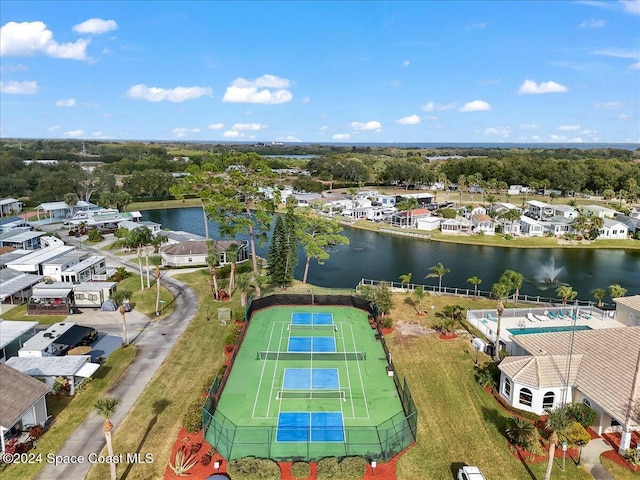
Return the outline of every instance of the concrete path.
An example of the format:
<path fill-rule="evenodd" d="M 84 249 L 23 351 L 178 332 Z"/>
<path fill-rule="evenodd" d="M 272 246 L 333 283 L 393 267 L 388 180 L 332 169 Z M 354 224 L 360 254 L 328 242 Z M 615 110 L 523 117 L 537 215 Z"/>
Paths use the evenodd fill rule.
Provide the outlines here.
<path fill-rule="evenodd" d="M 117 428 L 168 355 L 176 342 L 195 315 L 198 307 L 198 299 L 192 289 L 180 282 L 168 276 L 163 278 L 162 284 L 173 294 L 175 300 L 173 312 L 165 318 L 152 322 L 145 322 L 145 326 L 136 331 L 137 335 L 134 342 L 138 349 L 136 358 L 123 376 L 108 393 L 122 401 L 111 421 Z M 87 459 L 90 454 L 99 454 L 106 443 L 102 429 L 103 421 L 93 411 L 63 445 L 58 452 L 52 452 L 59 456 L 82 455 L 85 459 L 85 463 L 47 464 L 36 478 L 41 480 L 62 479 L 80 479 L 85 477 L 92 465 Z M 82 245 L 84 249 L 93 250 L 97 253 L 106 257 L 119 266 L 123 264 L 136 270 L 138 266 L 107 252 Z M 76 244 L 73 239 L 67 243 Z"/>
<path fill-rule="evenodd" d="M 582 450 L 581 462 L 586 471 L 587 471 L 597 480 L 615 480 L 613 476 L 607 471 L 600 461 L 600 455 L 604 452 L 612 449 L 606 441 L 601 438 L 594 438 Z"/>

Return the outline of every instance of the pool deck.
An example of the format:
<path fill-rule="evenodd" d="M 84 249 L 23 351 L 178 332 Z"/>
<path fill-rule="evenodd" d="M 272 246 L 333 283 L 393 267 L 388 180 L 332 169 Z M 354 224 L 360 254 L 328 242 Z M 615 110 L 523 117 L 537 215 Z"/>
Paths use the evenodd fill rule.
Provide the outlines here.
<path fill-rule="evenodd" d="M 575 312 L 575 307 L 568 305 L 564 307 L 546 307 L 509 309 L 505 310 L 502 316 L 500 338 L 505 344 L 511 343 L 511 335 L 509 330 L 518 330 L 530 328 L 564 327 L 579 326 L 586 326 L 592 329 L 613 328 L 626 327 L 622 324 L 606 314 L 616 312 L 603 312 L 596 308 L 584 307 L 579 307 L 578 311 L 589 316 L 590 318 L 579 316 L 575 321 L 567 315 L 563 318 L 552 318 L 544 312 L 551 312 L 556 313 L 559 309 L 563 312 Z M 497 319 L 496 309 L 485 309 L 483 310 L 468 310 L 467 315 L 467 320 L 490 340 L 494 341 L 498 323 L 491 318 Z M 537 319 L 535 315 L 549 319 L 543 320 Z M 529 313 L 533 316 L 533 320 L 527 317 Z"/>

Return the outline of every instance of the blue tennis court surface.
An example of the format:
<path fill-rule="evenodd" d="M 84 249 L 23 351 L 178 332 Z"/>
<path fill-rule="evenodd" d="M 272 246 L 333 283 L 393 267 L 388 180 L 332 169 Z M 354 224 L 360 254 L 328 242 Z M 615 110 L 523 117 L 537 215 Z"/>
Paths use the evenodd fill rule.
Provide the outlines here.
<path fill-rule="evenodd" d="M 289 337 L 287 352 L 336 352 L 336 345 L 334 337 L 316 337 L 294 336 Z"/>
<path fill-rule="evenodd" d="M 276 438 L 276 442 L 344 442 L 344 429 L 343 416 L 341 412 L 279 412 Z"/>
<path fill-rule="evenodd" d="M 329 312 L 318 312 L 314 313 L 308 312 L 293 312 L 291 318 L 291 325 L 333 325 L 333 314 Z"/>
<path fill-rule="evenodd" d="M 284 370 L 283 389 L 288 390 L 339 390 L 339 385 L 338 369 L 333 368 L 288 368 Z"/>

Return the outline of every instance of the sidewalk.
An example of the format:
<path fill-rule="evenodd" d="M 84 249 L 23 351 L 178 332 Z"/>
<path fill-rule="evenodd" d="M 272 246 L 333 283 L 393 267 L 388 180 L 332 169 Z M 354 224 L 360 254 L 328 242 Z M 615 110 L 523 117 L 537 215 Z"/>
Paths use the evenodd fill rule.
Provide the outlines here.
<path fill-rule="evenodd" d="M 594 438 L 582 450 L 581 462 L 587 472 L 588 472 L 597 480 L 615 480 L 613 476 L 604 468 L 600 461 L 600 456 L 602 453 L 611 449 L 607 442 L 600 438 Z"/>

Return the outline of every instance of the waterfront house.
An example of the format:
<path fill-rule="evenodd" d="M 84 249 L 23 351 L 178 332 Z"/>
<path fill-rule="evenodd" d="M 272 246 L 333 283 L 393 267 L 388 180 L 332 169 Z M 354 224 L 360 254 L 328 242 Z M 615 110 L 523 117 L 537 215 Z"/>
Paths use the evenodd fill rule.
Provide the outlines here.
<path fill-rule="evenodd" d="M 17 355 L 19 350 L 23 346 L 24 342 L 35 335 L 38 322 L 28 321 L 13 321 L 0 319 L 0 363 L 4 363 L 8 359 Z"/>
<path fill-rule="evenodd" d="M 45 202 L 36 206 L 37 220 L 41 220 L 41 214 L 44 219 L 48 219 L 52 221 L 60 221 L 73 216 L 76 212 L 100 209 L 98 205 L 81 200 L 80 200 L 74 205 L 67 205 L 64 201 L 52 202 Z"/>
<path fill-rule="evenodd" d="M 614 219 L 625 224 L 628 228 L 631 235 L 634 235 L 640 232 L 640 218 L 619 214 Z"/>
<path fill-rule="evenodd" d="M 638 389 L 637 361 L 640 350 L 640 326 L 634 327 L 612 328 L 521 335 L 513 336 L 513 355 L 504 359 L 499 366 L 500 372 L 499 393 L 508 404 L 515 408 L 542 415 L 545 409 L 553 409 L 565 403 L 583 403 L 596 411 L 597 419 L 591 428 L 598 433 L 621 433 L 620 453 L 630 448 L 632 432 L 640 430 L 637 419 L 629 414 L 630 402 L 636 402 Z M 572 345 L 572 351 L 567 353 L 567 345 Z"/>
<path fill-rule="evenodd" d="M 487 209 L 483 206 L 477 205 L 473 205 L 471 209 L 466 211 L 466 218 L 470 219 L 474 216 L 479 215 L 487 215 Z"/>
<path fill-rule="evenodd" d="M 45 396 L 50 390 L 49 386 L 4 364 L 0 364 L 0 383 L 3 387 L 0 391 L 0 445 L 4 453 L 8 439 L 17 437 L 23 432 L 36 425 L 44 426 L 48 418 Z"/>
<path fill-rule="evenodd" d="M 206 259 L 209 251 L 209 247 L 205 241 L 192 240 L 168 245 L 159 248 L 163 266 L 175 267 L 194 266 L 202 266 L 207 265 Z M 245 261 L 249 258 L 247 241 L 231 240 L 218 240 L 213 243 L 212 249 L 216 250 L 220 253 L 219 262 L 219 266 L 230 264 L 232 260 L 227 253 L 232 244 L 238 246 L 238 253 L 236 262 L 240 263 Z"/>
<path fill-rule="evenodd" d="M 554 208 L 554 217 L 563 217 L 572 220 L 579 216 L 579 212 L 574 208 L 569 205 L 555 205 Z"/>
<path fill-rule="evenodd" d="M 433 216 L 434 217 L 424 217 L 417 220 L 415 229 L 430 231 L 437 230 L 440 226 L 442 219 L 441 217 L 437 217 Z"/>
<path fill-rule="evenodd" d="M 629 234 L 629 229 L 627 225 L 621 222 L 616 220 L 612 220 L 608 218 L 604 218 L 604 223 L 603 228 L 599 229 L 599 234 L 597 239 L 626 239 Z"/>
<path fill-rule="evenodd" d="M 589 216 L 593 215 L 602 218 L 611 218 L 611 219 L 615 217 L 616 211 L 612 209 L 598 205 L 585 205 L 581 207 L 584 213 Z"/>
<path fill-rule="evenodd" d="M 471 226 L 471 222 L 465 218 L 457 215 L 455 219 L 447 219 L 442 221 L 440 226 L 442 234 L 469 234 Z"/>
<path fill-rule="evenodd" d="M 0 217 L 11 216 L 18 213 L 22 210 L 24 203 L 14 198 L 5 198 L 0 201 Z"/>
<path fill-rule="evenodd" d="M 615 298 L 613 300 L 616 305 L 616 310 L 615 319 L 624 325 L 629 326 L 640 326 L 640 295 L 633 295 L 635 296 L 630 296 Z"/>
<path fill-rule="evenodd" d="M 496 220 L 499 227 L 500 232 L 504 234 L 508 234 L 513 236 L 517 236 L 522 233 L 521 229 L 521 225 L 519 220 L 514 221 L 510 221 L 503 218 L 500 218 Z"/>
<path fill-rule="evenodd" d="M 206 238 L 203 236 L 184 231 L 179 231 L 170 230 L 166 231 L 162 231 L 162 235 L 166 237 L 167 239 L 165 246 L 177 244 L 182 242 L 191 241 L 206 241 Z"/>
<path fill-rule="evenodd" d="M 513 204 L 505 202 L 497 202 L 492 204 L 489 208 L 487 213 L 490 213 L 494 215 L 504 211 L 515 210 L 521 213 L 522 209 Z"/>
<path fill-rule="evenodd" d="M 161 233 L 161 224 L 155 222 L 149 221 L 139 221 L 123 220 L 118 223 L 118 228 L 125 228 L 130 231 L 132 231 L 136 229 L 144 226 L 148 228 L 152 235 L 156 236 Z"/>
<path fill-rule="evenodd" d="M 523 235 L 530 236 L 542 236 L 544 233 L 544 229 L 543 225 L 539 222 L 527 216 L 523 215 L 520 219 L 521 230 Z"/>
<path fill-rule="evenodd" d="M 410 210 L 406 210 L 395 213 L 391 216 L 391 225 L 396 227 L 405 228 L 416 228 L 418 220 L 432 216 L 431 215 L 431 211 L 427 208 L 417 208 Z"/>
<path fill-rule="evenodd" d="M 549 218 L 555 215 L 555 206 L 539 201 L 535 200 L 531 200 L 526 202 L 527 208 L 526 214 L 530 217 L 537 220 Z"/>
<path fill-rule="evenodd" d="M 554 216 L 548 220 L 539 222 L 543 225 L 544 232 L 556 236 L 563 236 L 567 234 L 573 233 L 572 220 L 568 218 L 560 216 Z"/>
<path fill-rule="evenodd" d="M 485 214 L 476 214 L 471 217 L 471 229 L 472 233 L 488 235 L 495 235 L 495 230 L 496 224 L 492 218 Z"/>

